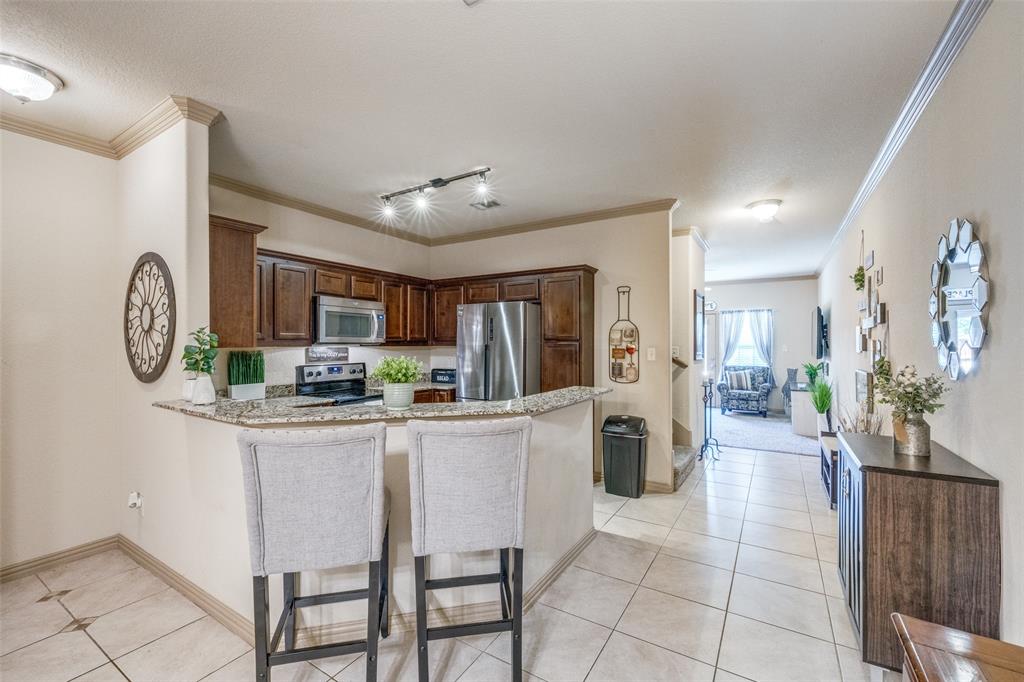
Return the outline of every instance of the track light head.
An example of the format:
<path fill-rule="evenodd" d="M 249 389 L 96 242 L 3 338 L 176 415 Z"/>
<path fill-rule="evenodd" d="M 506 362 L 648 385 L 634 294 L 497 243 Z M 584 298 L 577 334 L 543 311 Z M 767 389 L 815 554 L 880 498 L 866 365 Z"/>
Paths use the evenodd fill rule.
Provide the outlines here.
<path fill-rule="evenodd" d="M 414 200 L 414 206 L 419 210 L 423 210 L 427 209 L 429 205 L 429 201 L 424 191 L 420 190 L 417 194 Z"/>

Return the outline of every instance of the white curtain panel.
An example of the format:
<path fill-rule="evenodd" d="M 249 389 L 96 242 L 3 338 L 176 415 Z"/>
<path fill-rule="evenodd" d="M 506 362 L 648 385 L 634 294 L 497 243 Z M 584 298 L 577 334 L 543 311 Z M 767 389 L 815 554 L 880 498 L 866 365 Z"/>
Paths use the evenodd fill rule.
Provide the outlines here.
<path fill-rule="evenodd" d="M 719 379 L 724 381 L 726 363 L 738 345 L 743 327 L 743 316 L 746 311 L 721 311 L 718 316 L 722 349 L 721 357 L 722 361 L 719 371 Z"/>
<path fill-rule="evenodd" d="M 764 309 L 746 311 L 748 315 L 754 346 L 761 359 L 769 368 L 769 375 L 771 386 L 776 385 L 773 368 L 773 311 Z"/>

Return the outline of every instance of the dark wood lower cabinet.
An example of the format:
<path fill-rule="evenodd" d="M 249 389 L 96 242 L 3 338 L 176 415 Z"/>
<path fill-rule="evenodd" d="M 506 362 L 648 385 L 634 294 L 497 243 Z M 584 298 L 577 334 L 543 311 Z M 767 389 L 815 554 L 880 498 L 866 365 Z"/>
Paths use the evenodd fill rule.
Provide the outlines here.
<path fill-rule="evenodd" d="M 847 606 L 865 663 L 899 670 L 905 655 L 889 616 L 895 612 L 986 637 L 999 638 L 1001 560 L 998 481 L 933 441 L 931 457 L 894 456 L 890 437 L 840 433 L 839 488 L 839 573 Z"/>
<path fill-rule="evenodd" d="M 414 403 L 439 403 L 454 402 L 455 398 L 455 389 L 421 389 L 414 392 Z"/>
<path fill-rule="evenodd" d="M 545 341 L 542 346 L 541 357 L 541 390 L 546 391 L 573 386 L 581 384 L 581 350 L 579 342 L 553 341 Z"/>

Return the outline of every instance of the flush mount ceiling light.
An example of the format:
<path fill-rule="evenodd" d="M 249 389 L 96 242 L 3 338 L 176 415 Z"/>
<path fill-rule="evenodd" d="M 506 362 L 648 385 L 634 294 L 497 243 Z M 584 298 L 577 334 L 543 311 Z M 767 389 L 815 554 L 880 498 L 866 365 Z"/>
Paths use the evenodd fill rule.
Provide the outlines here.
<path fill-rule="evenodd" d="M 45 68 L 12 55 L 0 54 L 0 88 L 22 102 L 46 100 L 63 87 L 64 83 L 58 76 Z"/>
<path fill-rule="evenodd" d="M 487 179 L 487 173 L 491 172 L 491 167 L 483 167 L 444 178 L 439 177 L 429 181 L 386 194 L 380 195 L 381 206 L 380 213 L 384 219 L 390 221 L 398 214 L 394 199 L 406 195 L 415 195 L 412 203 L 417 210 L 424 211 L 429 208 L 430 202 L 426 191 L 441 189 L 453 182 L 476 177 L 473 194 L 475 200 L 471 205 L 482 210 L 500 205 L 490 197 L 491 189 Z"/>
<path fill-rule="evenodd" d="M 767 199 L 754 202 L 744 207 L 748 210 L 757 218 L 759 222 L 766 223 L 771 222 L 777 213 L 782 202 L 781 200 L 773 199 Z"/>

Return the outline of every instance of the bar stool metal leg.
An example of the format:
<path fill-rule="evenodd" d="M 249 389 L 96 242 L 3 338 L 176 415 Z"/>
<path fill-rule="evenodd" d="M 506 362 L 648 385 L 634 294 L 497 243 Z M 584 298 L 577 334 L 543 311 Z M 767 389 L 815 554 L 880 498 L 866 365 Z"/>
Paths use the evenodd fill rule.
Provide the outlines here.
<path fill-rule="evenodd" d="M 427 682 L 429 678 L 427 629 L 426 594 L 425 563 L 425 557 L 419 556 L 414 558 L 415 568 L 416 596 L 417 621 L 418 679 L 422 682 Z"/>
<path fill-rule="evenodd" d="M 509 614 L 508 583 L 509 579 L 508 560 L 508 549 L 499 549 L 500 565 L 500 578 L 499 585 L 500 599 L 502 618 L 505 619 L 509 618 Z"/>
<path fill-rule="evenodd" d="M 513 571 L 513 583 L 512 608 L 513 612 L 512 647 L 512 676 L 513 682 L 522 682 L 522 631 L 523 609 L 523 549 L 516 547 L 513 551 L 514 560 Z"/>
<path fill-rule="evenodd" d="M 367 608 L 366 673 L 366 678 L 368 682 L 376 681 L 377 663 L 377 650 L 380 612 L 381 562 L 370 562 L 369 567 Z"/>
<path fill-rule="evenodd" d="M 380 633 L 381 637 L 386 639 L 389 635 L 390 631 L 390 604 L 389 581 L 390 565 L 389 554 L 389 521 L 385 527 L 383 542 L 381 563 L 382 565 L 380 607 L 382 613 L 380 627 Z"/>
<path fill-rule="evenodd" d="M 253 576 L 255 644 L 256 682 L 270 682 L 270 670 L 268 653 L 268 623 L 267 618 L 269 610 L 269 604 L 267 588 L 267 578 L 263 576 Z"/>
<path fill-rule="evenodd" d="M 296 620 L 295 616 L 294 601 L 296 594 L 297 573 L 283 573 L 283 588 L 284 596 L 283 600 L 284 608 L 288 614 L 284 633 L 286 650 L 290 650 L 294 648 L 295 644 Z"/>

